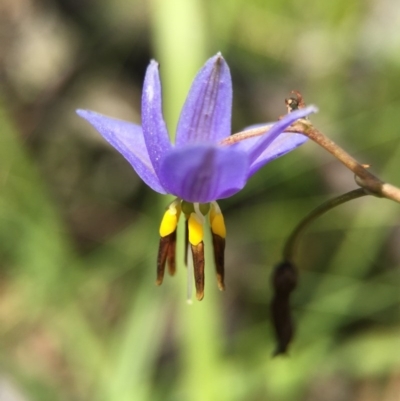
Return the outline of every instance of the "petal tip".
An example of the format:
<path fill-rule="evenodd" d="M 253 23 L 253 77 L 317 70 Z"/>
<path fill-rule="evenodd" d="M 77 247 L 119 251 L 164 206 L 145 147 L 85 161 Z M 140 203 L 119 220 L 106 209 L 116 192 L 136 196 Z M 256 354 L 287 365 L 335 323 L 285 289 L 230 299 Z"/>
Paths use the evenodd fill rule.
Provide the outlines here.
<path fill-rule="evenodd" d="M 308 109 L 310 114 L 313 113 L 317 113 L 319 112 L 319 108 L 317 106 L 313 105 L 310 105 L 306 107 L 307 111 Z"/>
<path fill-rule="evenodd" d="M 150 66 L 153 67 L 157 68 L 159 67 L 159 63 L 154 59 L 151 59 L 149 64 L 149 68 Z"/>
<path fill-rule="evenodd" d="M 78 116 L 82 118 L 87 119 L 89 118 L 89 116 L 94 114 L 95 113 L 89 110 L 80 109 L 76 109 L 75 111 Z"/>

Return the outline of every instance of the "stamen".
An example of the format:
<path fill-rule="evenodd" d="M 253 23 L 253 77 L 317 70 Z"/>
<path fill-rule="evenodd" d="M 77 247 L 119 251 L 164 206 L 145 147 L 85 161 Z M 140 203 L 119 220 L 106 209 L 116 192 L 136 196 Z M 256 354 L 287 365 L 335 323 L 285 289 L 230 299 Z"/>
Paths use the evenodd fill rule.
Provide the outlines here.
<path fill-rule="evenodd" d="M 157 261 L 157 274 L 156 285 L 161 285 L 163 281 L 165 268 L 170 240 L 169 236 L 165 236 L 160 238 L 158 254 Z"/>
<path fill-rule="evenodd" d="M 160 238 L 159 248 L 157 260 L 157 275 L 156 284 L 161 285 L 163 281 L 166 263 L 168 260 L 168 271 L 172 276 L 175 272 L 176 234 L 177 225 L 181 211 L 180 200 L 176 198 L 168 207 L 164 214 L 159 228 Z"/>
<path fill-rule="evenodd" d="M 169 235 L 170 239 L 170 240 L 167 253 L 167 259 L 168 271 L 171 276 L 175 275 L 176 269 L 176 234 L 176 230 Z"/>
<path fill-rule="evenodd" d="M 224 259 L 225 243 L 225 239 L 216 234 L 215 235 L 211 230 L 213 244 L 213 248 L 215 267 L 216 271 L 217 281 L 218 288 L 222 291 L 225 289 L 224 280 Z"/>
<path fill-rule="evenodd" d="M 204 296 L 204 245 L 203 241 L 204 233 L 203 225 L 204 221 L 204 216 L 201 214 L 198 203 L 194 205 L 195 213 L 191 213 L 188 220 L 188 236 L 191 247 L 193 258 L 193 263 L 194 273 L 196 292 L 196 297 L 198 300 L 202 300 Z"/>
<path fill-rule="evenodd" d="M 160 226 L 159 232 L 161 237 L 164 237 L 170 234 L 176 230 L 177 225 L 179 218 L 181 209 L 180 208 L 179 200 L 177 199 L 171 203 L 168 208 L 165 212 L 162 220 Z"/>
<path fill-rule="evenodd" d="M 221 291 L 225 289 L 224 280 L 224 258 L 225 244 L 226 230 L 223 216 L 219 207 L 216 202 L 212 202 L 211 206 L 210 215 L 210 224 L 213 243 L 213 249 L 217 280 L 218 287 Z"/>
<path fill-rule="evenodd" d="M 185 266 L 188 266 L 188 261 L 189 243 L 189 232 L 188 223 L 188 219 L 186 216 L 185 225 L 185 240 L 184 238 L 185 243 L 184 260 Z"/>
<path fill-rule="evenodd" d="M 204 224 L 205 220 L 203 213 L 201 212 L 201 208 L 199 203 L 194 203 L 193 206 L 194 206 L 194 210 L 195 212 L 202 224 Z"/>
<path fill-rule="evenodd" d="M 190 258 L 187 265 L 187 302 L 188 304 L 192 304 L 193 291 L 194 273 L 193 259 L 191 258 Z M 189 244 L 188 244 L 185 251 L 185 255 L 187 256 L 189 251 Z"/>
<path fill-rule="evenodd" d="M 196 292 L 196 297 L 199 301 L 203 299 L 204 295 L 204 266 L 205 262 L 204 257 L 204 244 L 202 241 L 197 245 L 191 245 L 192 252 L 193 256 L 193 261 L 194 273 Z"/>
<path fill-rule="evenodd" d="M 191 213 L 188 220 L 189 241 L 191 245 L 198 245 L 203 239 L 204 233 L 203 226 L 203 222 L 196 213 Z"/>
<path fill-rule="evenodd" d="M 225 238 L 226 238 L 226 229 L 223 216 L 221 210 L 216 202 L 212 202 L 211 206 L 210 215 L 210 224 L 212 232 L 219 235 L 220 237 Z"/>

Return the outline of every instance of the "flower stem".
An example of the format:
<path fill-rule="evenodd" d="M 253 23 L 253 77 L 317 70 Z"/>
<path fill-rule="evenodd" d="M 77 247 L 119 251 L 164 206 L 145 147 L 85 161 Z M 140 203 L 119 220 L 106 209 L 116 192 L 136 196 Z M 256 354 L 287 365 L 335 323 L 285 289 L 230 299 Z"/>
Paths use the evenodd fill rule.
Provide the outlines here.
<path fill-rule="evenodd" d="M 264 126 L 251 129 L 239 132 L 225 138 L 221 141 L 220 140 L 220 145 L 224 146 L 231 145 L 232 145 L 238 142 L 251 138 L 263 135 L 269 131 L 272 127 L 273 126 L 269 124 Z"/>
<path fill-rule="evenodd" d="M 300 237 L 304 230 L 313 222 L 318 218 L 330 210 L 338 206 L 351 200 L 359 198 L 370 194 L 363 188 L 356 189 L 329 200 L 325 202 L 312 211 L 304 218 L 300 222 L 294 229 L 287 240 L 284 247 L 283 252 L 283 260 L 288 262 L 292 262 L 295 254 Z"/>
<path fill-rule="evenodd" d="M 343 149 L 314 127 L 308 119 L 300 119 L 285 130 L 285 132 L 300 133 L 308 137 L 330 153 L 355 174 L 355 180 L 358 185 L 365 190 L 368 194 L 389 199 L 394 201 L 400 204 L 400 188 L 383 181 L 366 169 L 370 166 L 360 163 Z M 231 135 L 220 142 L 221 145 L 228 146 L 241 141 L 266 134 L 272 128 L 270 124 L 265 126 L 244 131 Z"/>
<path fill-rule="evenodd" d="M 309 122 L 303 120 L 299 120 L 286 130 L 287 132 L 302 133 L 322 147 L 330 153 L 355 174 L 355 180 L 358 185 L 366 190 L 371 195 L 387 198 L 396 202 L 400 203 L 400 188 L 388 183 L 384 182 L 366 169 L 369 167 L 360 163 L 334 142 L 312 126 Z"/>

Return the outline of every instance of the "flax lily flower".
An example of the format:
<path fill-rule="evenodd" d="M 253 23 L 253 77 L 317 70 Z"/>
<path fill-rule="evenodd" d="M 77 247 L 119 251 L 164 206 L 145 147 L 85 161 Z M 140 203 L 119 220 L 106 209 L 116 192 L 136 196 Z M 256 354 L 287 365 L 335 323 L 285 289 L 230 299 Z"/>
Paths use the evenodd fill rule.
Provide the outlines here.
<path fill-rule="evenodd" d="M 163 117 L 161 87 L 157 61 L 151 61 L 147 69 L 142 93 L 142 126 L 115 119 L 88 110 L 77 110 L 78 115 L 85 119 L 116 149 L 123 155 L 143 181 L 156 192 L 177 196 L 165 211 L 160 227 L 160 243 L 157 262 L 157 285 L 162 283 L 166 264 L 171 275 L 175 273 L 175 256 L 176 232 L 179 219 L 183 213 L 186 220 L 186 246 L 192 250 L 196 296 L 200 301 L 204 295 L 204 226 L 207 219 L 211 228 L 219 289 L 224 290 L 224 255 L 226 231 L 223 216 L 216 200 L 230 197 L 242 189 L 250 177 L 266 163 L 292 150 L 306 141 L 306 137 L 299 134 L 283 133 L 285 129 L 298 119 L 317 111 L 312 106 L 291 112 L 271 127 L 265 135 L 238 142 L 227 147 L 220 142 L 231 135 L 232 84 L 228 66 L 220 53 L 207 61 L 194 80 L 181 113 L 177 128 L 175 145 L 171 143 Z"/>

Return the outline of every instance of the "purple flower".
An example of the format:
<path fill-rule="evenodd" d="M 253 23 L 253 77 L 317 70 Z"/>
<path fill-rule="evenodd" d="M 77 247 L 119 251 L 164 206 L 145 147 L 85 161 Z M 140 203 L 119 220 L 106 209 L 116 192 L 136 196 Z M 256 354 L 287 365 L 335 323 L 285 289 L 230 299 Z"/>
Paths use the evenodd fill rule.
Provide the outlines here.
<path fill-rule="evenodd" d="M 235 194 L 244 187 L 248 179 L 266 163 L 290 151 L 305 142 L 306 137 L 299 134 L 282 133 L 286 128 L 298 119 L 316 111 L 314 107 L 303 108 L 292 112 L 273 125 L 265 135 L 241 141 L 229 146 L 223 146 L 220 142 L 231 134 L 232 85 L 228 66 L 220 53 L 207 61 L 194 80 L 181 113 L 177 128 L 175 145 L 171 144 L 162 113 L 162 103 L 161 88 L 157 62 L 152 61 L 147 69 L 142 93 L 142 126 L 104 116 L 91 111 L 77 110 L 78 115 L 85 119 L 114 147 L 125 157 L 145 183 L 154 190 L 162 194 L 172 194 L 178 198 L 170 204 L 161 223 L 160 232 L 161 237 L 157 267 L 157 283 L 161 285 L 167 260 L 170 274 L 175 273 L 175 252 L 176 230 L 179 217 L 182 211 L 186 218 L 187 244 L 190 244 L 192 250 L 197 298 L 202 300 L 204 289 L 204 269 L 203 226 L 206 216 L 209 216 L 212 235 L 219 287 L 223 290 L 223 256 L 225 244 L 225 226 L 221 212 L 215 201 Z"/>

